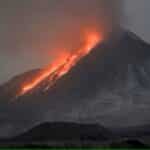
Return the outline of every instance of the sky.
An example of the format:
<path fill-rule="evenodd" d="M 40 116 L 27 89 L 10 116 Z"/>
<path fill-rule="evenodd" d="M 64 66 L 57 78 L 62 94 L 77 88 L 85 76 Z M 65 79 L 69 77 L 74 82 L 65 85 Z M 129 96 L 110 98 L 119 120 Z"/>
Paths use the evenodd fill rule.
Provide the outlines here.
<path fill-rule="evenodd" d="M 25 0 L 12 0 L 14 1 L 6 0 L 1 0 L 0 3 L 0 63 L 0 84 L 6 81 L 12 77 L 25 71 L 33 68 L 37 68 L 46 64 L 50 61 L 50 54 L 47 53 L 47 49 L 48 51 L 50 46 L 49 43 L 50 39 L 53 35 L 53 29 L 57 30 L 57 26 L 52 22 L 45 23 L 45 20 L 51 20 L 53 15 L 53 11 L 57 6 L 58 1 L 50 0 L 31 0 L 33 1 Z M 150 1 L 146 0 L 124 0 L 124 18 L 123 25 L 127 28 L 134 32 L 146 41 L 150 43 L 150 29 L 149 31 L 150 24 L 149 15 L 150 5 Z M 62 19 L 60 16 L 60 20 Z"/>
<path fill-rule="evenodd" d="M 150 28 L 149 30 L 150 24 L 149 14 L 150 12 L 150 1 L 148 0 L 124 0 L 125 9 L 126 21 L 125 23 L 128 28 L 133 31 L 141 37 L 146 41 L 150 43 Z"/>

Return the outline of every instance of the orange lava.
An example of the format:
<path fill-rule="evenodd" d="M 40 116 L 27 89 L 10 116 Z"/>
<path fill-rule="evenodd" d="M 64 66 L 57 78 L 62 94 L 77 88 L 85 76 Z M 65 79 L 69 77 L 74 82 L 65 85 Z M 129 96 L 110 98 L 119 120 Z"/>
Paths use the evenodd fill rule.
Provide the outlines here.
<path fill-rule="evenodd" d="M 47 89 L 52 85 L 61 77 L 67 73 L 79 60 L 90 52 L 102 39 L 101 35 L 97 32 L 91 32 L 89 33 L 84 35 L 84 42 L 82 43 L 80 48 L 76 50 L 71 53 L 68 51 L 63 52 L 60 56 L 55 59 L 50 65 L 45 67 L 39 74 L 38 76 L 33 79 L 33 80 L 28 83 L 25 83 L 21 88 L 21 92 L 20 90 L 19 96 L 23 95 L 31 91 L 35 88 L 43 81 L 46 79 L 48 79 L 48 84 L 49 82 Z"/>

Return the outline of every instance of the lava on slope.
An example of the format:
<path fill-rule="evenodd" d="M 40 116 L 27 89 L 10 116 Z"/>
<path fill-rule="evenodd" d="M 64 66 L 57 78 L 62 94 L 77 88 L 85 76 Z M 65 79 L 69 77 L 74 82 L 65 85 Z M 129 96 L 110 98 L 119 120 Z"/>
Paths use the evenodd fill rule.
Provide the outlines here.
<path fill-rule="evenodd" d="M 21 96 L 29 92 L 39 85 L 42 81 L 48 78 L 48 86 L 43 90 L 46 90 L 50 88 L 58 79 L 66 74 L 80 59 L 88 54 L 96 45 L 102 41 L 102 35 L 98 32 L 89 32 L 84 35 L 84 41 L 81 45 L 80 48 L 75 50 L 71 52 L 67 51 L 67 50 L 64 52 L 58 57 L 49 65 L 42 69 L 36 77 L 32 79 L 33 80 L 22 85 L 20 91 L 18 95 L 17 93 L 17 97 L 20 96 Z"/>

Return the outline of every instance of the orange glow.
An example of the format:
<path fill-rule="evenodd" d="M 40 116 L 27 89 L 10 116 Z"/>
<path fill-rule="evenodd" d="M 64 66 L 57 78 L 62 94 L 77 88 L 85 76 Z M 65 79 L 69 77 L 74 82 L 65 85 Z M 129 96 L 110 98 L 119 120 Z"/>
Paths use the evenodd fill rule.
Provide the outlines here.
<path fill-rule="evenodd" d="M 49 85 L 48 85 L 47 89 L 52 85 L 61 77 L 67 73 L 68 73 L 71 68 L 83 57 L 89 53 L 102 39 L 101 35 L 97 32 L 91 32 L 87 34 L 86 34 L 84 38 L 84 42 L 82 43 L 80 48 L 72 52 L 67 51 L 67 50 L 58 56 L 50 65 L 45 67 L 38 75 L 38 76 L 33 79 L 33 80 L 28 83 L 26 83 L 22 86 L 21 91 L 19 94 L 19 96 L 23 95 L 29 92 L 36 87 L 43 81 L 46 79 L 48 79 L 48 81 Z"/>

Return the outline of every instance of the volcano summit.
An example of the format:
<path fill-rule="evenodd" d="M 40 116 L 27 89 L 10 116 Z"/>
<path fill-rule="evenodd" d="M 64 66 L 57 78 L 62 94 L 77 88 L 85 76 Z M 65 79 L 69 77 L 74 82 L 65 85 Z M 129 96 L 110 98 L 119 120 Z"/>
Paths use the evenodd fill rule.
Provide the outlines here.
<path fill-rule="evenodd" d="M 150 121 L 149 115 L 150 111 L 150 92 L 149 94 L 150 86 L 150 45 L 146 43 L 131 32 L 124 31 L 115 42 L 111 42 L 111 39 L 106 42 L 92 46 L 92 51 L 77 62 L 69 71 L 69 72 L 56 81 L 55 84 L 46 90 L 42 90 L 48 85 L 48 78 L 44 79 L 35 88 L 12 101 L 19 87 L 23 83 L 25 79 L 33 79 L 40 71 L 40 69 L 27 72 L 14 78 L 0 87 L 1 111 L 1 118 L 0 131 L 3 131 L 3 137 L 12 137 L 20 134 L 42 123 L 47 122 L 51 123 L 58 122 L 86 124 L 90 124 L 103 126 L 106 130 L 110 131 L 109 139 L 116 136 L 129 138 L 135 136 L 141 141 L 143 136 L 148 136 Z M 103 135 L 109 133 L 104 131 Z M 30 138 L 33 135 L 29 134 Z"/>

